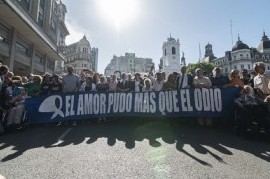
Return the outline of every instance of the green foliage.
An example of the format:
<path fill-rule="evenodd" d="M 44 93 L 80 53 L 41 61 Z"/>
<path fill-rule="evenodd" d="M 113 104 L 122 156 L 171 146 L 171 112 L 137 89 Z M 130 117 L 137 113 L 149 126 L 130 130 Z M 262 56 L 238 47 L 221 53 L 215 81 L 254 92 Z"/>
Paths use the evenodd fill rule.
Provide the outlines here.
<path fill-rule="evenodd" d="M 205 72 L 208 76 L 216 66 L 215 64 L 211 63 L 197 62 L 199 63 L 191 64 L 189 65 L 187 69 L 187 72 L 193 74 L 194 74 L 195 70 L 198 68 L 200 68 L 205 71 Z"/>

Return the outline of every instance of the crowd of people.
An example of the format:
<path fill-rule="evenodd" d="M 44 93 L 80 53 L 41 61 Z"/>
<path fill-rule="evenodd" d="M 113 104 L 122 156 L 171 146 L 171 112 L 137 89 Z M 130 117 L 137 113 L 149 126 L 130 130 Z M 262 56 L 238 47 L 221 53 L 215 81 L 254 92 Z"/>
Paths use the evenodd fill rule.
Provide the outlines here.
<path fill-rule="evenodd" d="M 67 73 L 62 76 L 47 73 L 42 76 L 30 74 L 29 76 L 16 76 L 10 71 L 8 67 L 4 65 L 0 65 L 0 114 L 1 120 L 8 126 L 20 123 L 24 110 L 24 102 L 27 97 L 34 97 L 42 95 L 50 95 L 58 93 L 68 93 L 81 91 L 102 92 L 110 91 L 111 92 L 143 92 L 167 90 L 175 90 L 187 88 L 222 88 L 233 87 L 240 88 L 241 92 L 235 102 L 237 110 L 241 117 L 236 121 L 236 125 L 242 130 L 248 132 L 251 130 L 251 124 L 255 121 L 259 126 L 261 133 L 269 129 L 269 123 L 268 119 L 270 108 L 270 72 L 266 71 L 264 63 L 260 62 L 255 64 L 253 73 L 249 73 L 245 68 L 242 71 L 234 70 L 227 76 L 222 76 L 222 69 L 219 67 L 215 67 L 211 74 L 205 74 L 205 71 L 199 68 L 192 74 L 187 73 L 187 66 L 182 66 L 179 72 L 174 72 L 166 77 L 166 73 L 159 71 L 155 73 L 152 67 L 148 75 L 143 76 L 139 73 L 132 74 L 128 73 L 121 73 L 120 79 L 115 73 L 108 77 L 96 72 L 82 72 L 78 75 L 74 74 L 72 65 L 67 67 Z M 213 125 L 213 120 L 209 118 L 202 118 L 198 115 L 198 125 Z"/>

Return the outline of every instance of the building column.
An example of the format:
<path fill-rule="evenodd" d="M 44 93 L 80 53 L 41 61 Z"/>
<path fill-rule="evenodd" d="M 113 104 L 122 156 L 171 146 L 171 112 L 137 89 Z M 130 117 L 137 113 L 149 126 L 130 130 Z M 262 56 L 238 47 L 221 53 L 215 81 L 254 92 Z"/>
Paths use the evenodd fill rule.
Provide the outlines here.
<path fill-rule="evenodd" d="M 39 2 L 41 0 L 36 0 L 32 1 L 32 13 L 33 17 L 37 23 L 38 19 L 38 16 Z"/>
<path fill-rule="evenodd" d="M 47 3 L 45 8 L 44 17 L 45 15 L 44 22 L 44 26 L 45 32 L 49 33 L 50 31 L 50 25 L 52 13 L 52 5 L 53 1 L 51 0 L 47 0 L 46 3 Z"/>
<path fill-rule="evenodd" d="M 17 33 L 15 28 L 12 28 L 11 37 L 11 44 L 10 48 L 9 61 L 9 67 L 10 71 L 12 71 L 13 73 L 14 68 L 14 64 L 16 52 L 16 45 L 17 37 Z"/>
<path fill-rule="evenodd" d="M 36 49 L 34 44 L 32 44 L 32 51 L 30 65 L 30 73 L 34 74 L 34 73 L 35 65 L 34 67 L 35 61 L 35 53 Z"/>
<path fill-rule="evenodd" d="M 44 75 L 47 71 L 47 62 L 48 60 L 47 55 L 45 55 L 44 60 L 45 60 L 44 67 Z"/>

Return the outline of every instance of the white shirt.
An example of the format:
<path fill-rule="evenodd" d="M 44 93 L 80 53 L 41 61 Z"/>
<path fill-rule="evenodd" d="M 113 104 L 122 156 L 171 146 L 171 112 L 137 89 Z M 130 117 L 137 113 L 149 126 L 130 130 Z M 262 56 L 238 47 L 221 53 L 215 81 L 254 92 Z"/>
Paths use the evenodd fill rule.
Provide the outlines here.
<path fill-rule="evenodd" d="M 263 91 L 264 94 L 270 94 L 270 71 L 264 71 L 266 72 L 262 75 L 258 74 L 254 79 L 254 87 L 255 89 L 259 89 Z"/>
<path fill-rule="evenodd" d="M 199 78 L 196 76 L 193 81 L 193 85 L 195 86 L 199 84 L 202 84 L 206 86 L 204 87 L 210 87 L 208 88 L 212 87 L 212 84 L 209 78 L 204 76 L 201 78 Z"/>
<path fill-rule="evenodd" d="M 142 92 L 146 92 L 153 91 L 153 87 L 151 85 L 148 90 L 145 85 L 144 87 L 143 85 Z"/>
<path fill-rule="evenodd" d="M 80 91 L 85 91 L 86 83 L 85 81 L 81 86 L 79 90 Z M 92 86 L 91 91 L 96 91 L 96 84 L 92 83 Z"/>
<path fill-rule="evenodd" d="M 159 81 L 154 78 L 153 77 L 149 75 L 148 77 L 151 81 L 153 85 L 153 90 L 156 91 L 162 91 L 164 82 L 163 80 Z"/>
<path fill-rule="evenodd" d="M 135 79 L 135 86 L 134 91 L 136 92 L 140 92 L 140 86 L 139 88 L 140 81 L 136 81 Z"/>

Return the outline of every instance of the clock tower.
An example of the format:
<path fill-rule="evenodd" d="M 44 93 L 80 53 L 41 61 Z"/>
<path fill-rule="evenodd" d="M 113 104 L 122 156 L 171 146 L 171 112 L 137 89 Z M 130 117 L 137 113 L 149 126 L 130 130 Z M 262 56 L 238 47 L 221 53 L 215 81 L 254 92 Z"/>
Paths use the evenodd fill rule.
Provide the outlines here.
<path fill-rule="evenodd" d="M 163 44 L 162 49 L 163 53 L 163 57 L 161 59 L 161 63 L 163 71 L 166 73 L 166 77 L 169 73 L 178 72 L 180 71 L 180 46 L 179 39 L 175 40 L 175 39 L 171 37 L 171 34 L 170 36 Z"/>

